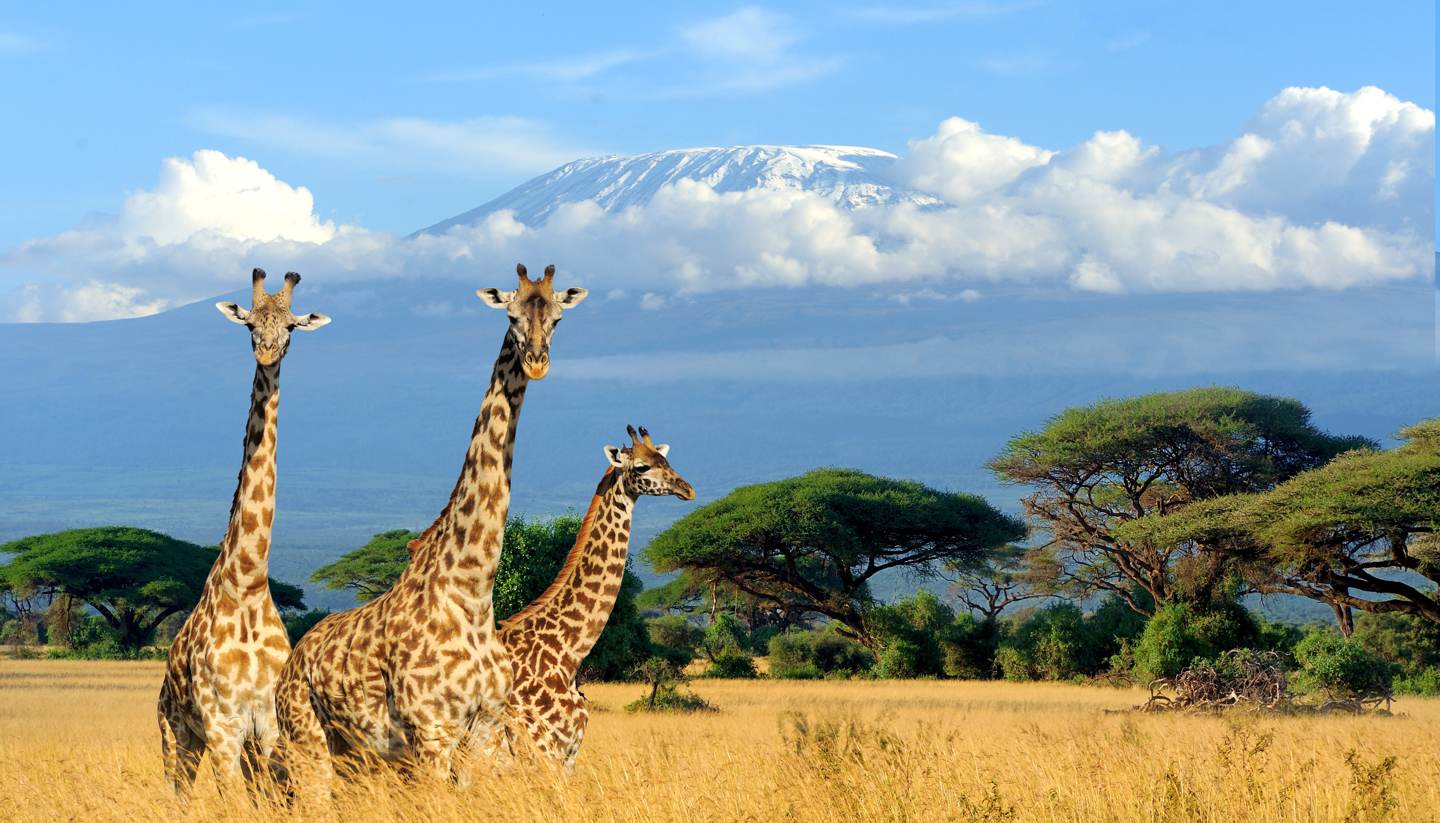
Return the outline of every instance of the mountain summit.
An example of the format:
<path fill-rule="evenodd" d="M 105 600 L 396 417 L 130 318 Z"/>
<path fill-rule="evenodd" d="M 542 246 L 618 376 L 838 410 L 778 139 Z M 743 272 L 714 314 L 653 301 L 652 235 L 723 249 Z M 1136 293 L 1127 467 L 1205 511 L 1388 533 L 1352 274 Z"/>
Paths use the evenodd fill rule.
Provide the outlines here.
<path fill-rule="evenodd" d="M 897 186 L 889 174 L 897 156 L 874 148 L 841 146 L 753 146 L 675 149 L 634 156 L 611 156 L 577 160 L 529 181 L 477 208 L 424 229 L 417 234 L 441 233 L 454 226 L 475 224 L 496 211 L 513 210 L 517 220 L 532 226 L 542 224 L 560 204 L 591 200 L 609 212 L 647 203 L 661 187 L 685 179 L 704 182 L 720 193 L 755 189 L 808 191 L 823 196 L 844 207 L 853 208 L 907 201 L 924 206 L 940 204 L 937 198 Z"/>

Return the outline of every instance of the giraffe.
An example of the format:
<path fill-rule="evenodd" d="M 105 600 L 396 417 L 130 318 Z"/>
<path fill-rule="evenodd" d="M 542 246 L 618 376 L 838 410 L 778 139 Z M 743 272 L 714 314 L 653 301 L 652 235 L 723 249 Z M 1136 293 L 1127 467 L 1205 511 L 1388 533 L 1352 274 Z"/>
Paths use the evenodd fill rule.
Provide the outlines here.
<path fill-rule="evenodd" d="M 253 790 L 260 765 L 270 756 L 276 741 L 275 684 L 290 649 L 286 631 L 269 592 L 268 561 L 275 503 L 277 416 L 279 400 L 279 371 L 294 329 L 313 331 L 331 322 L 327 316 L 315 313 L 296 315 L 291 312 L 292 291 L 301 278 L 296 272 L 286 273 L 282 289 L 271 296 L 264 289 L 265 272 L 257 267 L 252 273 L 252 307 L 248 310 L 228 301 L 215 304 L 228 320 L 249 327 L 256 365 L 243 449 L 243 458 L 226 532 L 199 599 L 171 646 L 157 706 L 166 779 L 179 797 L 187 796 L 201 757 L 208 750 L 219 785 L 228 790 L 240 772 Z"/>
<path fill-rule="evenodd" d="M 542 379 L 548 371 L 551 337 L 563 312 L 579 304 L 588 293 L 581 288 L 553 291 L 554 265 L 547 267 L 543 278 L 532 282 L 521 264 L 517 290 L 480 289 L 476 293 L 486 305 L 507 311 L 510 324 L 494 366 L 459 477 L 444 511 L 411 545 L 411 561 L 392 589 L 358 608 L 326 617 L 303 637 L 282 672 L 277 698 L 282 740 L 282 775 L 306 791 L 328 792 L 334 773 L 333 755 L 370 752 L 401 761 L 411 770 L 440 779 L 451 778 L 454 751 L 472 724 L 488 729 L 501 720 L 510 686 L 510 664 L 494 630 L 492 592 L 509 504 L 510 478 L 515 432 L 528 381 Z"/>
<path fill-rule="evenodd" d="M 686 501 L 695 499 L 694 489 L 667 463 L 668 445 L 654 444 L 645 428 L 627 428 L 632 444 L 625 448 L 605 446 L 608 464 L 585 516 L 578 537 L 556 579 L 538 598 L 501 624 L 499 634 L 513 666 L 513 683 L 502 735 L 527 735 L 539 752 L 572 771 L 589 719 L 584 697 L 575 684 L 576 672 L 604 629 L 621 587 L 627 559 L 633 509 L 640 495 L 674 495 Z M 488 747 L 499 752 L 513 748 L 508 740 Z"/>

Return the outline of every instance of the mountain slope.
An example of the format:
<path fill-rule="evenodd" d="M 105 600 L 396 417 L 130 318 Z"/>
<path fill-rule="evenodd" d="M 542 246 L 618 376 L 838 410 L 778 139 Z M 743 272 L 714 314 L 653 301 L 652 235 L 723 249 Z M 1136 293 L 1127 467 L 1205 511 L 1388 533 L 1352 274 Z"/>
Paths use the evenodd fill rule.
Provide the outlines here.
<path fill-rule="evenodd" d="M 940 204 L 937 198 L 895 186 L 888 174 L 898 157 L 878 149 L 837 146 L 760 146 L 678 149 L 633 156 L 613 156 L 577 160 L 538 177 L 477 208 L 424 229 L 416 234 L 441 233 L 454 226 L 475 224 L 494 212 L 511 209 L 520 222 L 538 226 L 561 204 L 592 200 L 608 212 L 648 203 L 662 186 L 686 179 L 704 182 L 719 193 L 756 189 L 809 191 L 851 208 L 906 201 L 924 206 Z"/>

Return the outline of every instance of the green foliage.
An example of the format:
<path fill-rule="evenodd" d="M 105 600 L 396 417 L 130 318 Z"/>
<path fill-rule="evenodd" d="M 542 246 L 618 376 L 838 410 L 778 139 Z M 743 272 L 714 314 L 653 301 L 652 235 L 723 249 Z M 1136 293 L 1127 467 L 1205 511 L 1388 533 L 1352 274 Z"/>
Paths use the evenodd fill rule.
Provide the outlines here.
<path fill-rule="evenodd" d="M 954 611 L 931 592 L 922 590 L 891 605 L 876 605 L 867 616 L 870 633 L 880 649 L 874 672 L 882 678 L 910 678 L 943 674 L 945 656 L 940 644 L 955 619 Z"/>
<path fill-rule="evenodd" d="M 1238 494 L 1207 501 L 1163 517 L 1152 517 L 1129 524 L 1124 536 L 1155 545 L 1205 551 L 1243 565 L 1252 586 L 1258 590 L 1288 592 L 1363 611 L 1404 611 L 1440 624 L 1440 538 L 1440 436 L 1440 420 L 1430 420 L 1402 431 L 1408 442 L 1387 452 L 1362 449 L 1342 454 L 1324 466 L 1302 473 L 1264 493 Z"/>
<path fill-rule="evenodd" d="M 332 563 L 320 567 L 312 573 L 311 580 L 333 590 L 352 589 L 357 602 L 367 602 L 388 590 L 401 575 L 409 560 L 408 543 L 419 537 L 419 532 L 397 529 L 376 534 L 364 546 L 347 553 Z"/>
<path fill-rule="evenodd" d="M 1395 665 L 1404 678 L 1413 678 L 1421 675 L 1427 670 L 1440 668 L 1440 625 L 1409 614 L 1392 612 L 1386 613 L 1362 614 L 1357 621 L 1352 639 L 1381 658 Z"/>
<path fill-rule="evenodd" d="M 650 686 L 647 695 L 625 706 L 627 712 L 678 712 L 715 711 L 715 707 L 698 696 L 679 689 L 687 681 L 680 667 L 670 660 L 657 656 L 648 658 L 634 668 L 633 675 Z"/>
<path fill-rule="evenodd" d="M 1025 534 L 1022 524 L 975 496 L 937 491 L 915 482 L 882 478 L 847 469 L 821 469 L 790 479 L 743 487 L 688 514 L 654 539 L 644 555 L 657 572 L 687 570 L 708 578 L 724 580 L 762 600 L 782 607 L 818 613 L 846 624 L 857 636 L 865 637 L 865 614 L 870 603 L 869 582 L 877 572 L 900 567 L 921 575 L 934 574 L 942 563 L 964 563 Z"/>
<path fill-rule="evenodd" d="M 989 465 L 1003 481 L 1029 486 L 1035 491 L 1024 500 L 1027 514 L 1052 534 L 1051 557 L 1045 558 L 1082 594 L 1104 589 L 1126 597 L 1133 586 L 1145 590 L 1155 604 L 1185 598 L 1176 586 L 1176 565 L 1187 557 L 1188 544 L 1159 542 L 1121 531 L 1123 526 L 1151 514 L 1182 509 L 1190 502 L 1235 493 L 1261 491 L 1352 448 L 1374 447 L 1370 440 L 1330 436 L 1311 425 L 1309 411 L 1298 401 L 1228 388 L 1213 387 L 1146 395 L 1069 409 L 1051 420 L 1043 430 L 1015 437 Z M 1201 572 L 1223 577 L 1224 565 L 1193 566 L 1187 587 L 1204 601 L 1210 584 Z"/>
<path fill-rule="evenodd" d="M 1391 693 L 1395 670 L 1394 666 L 1352 638 L 1345 638 L 1332 629 L 1311 629 L 1294 648 L 1294 655 L 1298 669 L 1291 686 L 1301 693 L 1319 694 L 1331 698 L 1349 698 Z"/>
<path fill-rule="evenodd" d="M 744 627 L 734 615 L 727 612 L 720 612 L 705 630 L 701 648 L 707 657 L 713 661 L 724 655 L 746 654 L 750 647 L 750 641 Z"/>
<path fill-rule="evenodd" d="M 745 651 L 726 651 L 714 657 L 709 668 L 705 673 L 705 677 L 732 679 L 752 679 L 759 676 L 752 656 Z"/>
<path fill-rule="evenodd" d="M 959 614 L 942 634 L 939 641 L 943 657 L 942 672 L 947 677 L 970 679 L 989 679 L 996 673 L 995 656 L 1002 636 L 999 621 L 992 619 L 977 619 L 969 614 Z"/>
<path fill-rule="evenodd" d="M 1224 602 L 1202 606 L 1186 603 L 1173 603 L 1162 605 L 1148 622 L 1132 650 L 1136 675 L 1143 679 L 1174 676 L 1197 660 L 1213 660 L 1222 652 L 1239 648 L 1254 648 L 1259 645 L 1260 631 L 1254 617 L 1238 603 Z"/>
<path fill-rule="evenodd" d="M 1431 666 L 1409 674 L 1398 676 L 1393 681 L 1394 693 L 1401 694 L 1431 697 L 1440 697 L 1440 666 Z"/>
<path fill-rule="evenodd" d="M 69 597 L 94 609 L 103 619 L 119 648 L 130 654 L 150 642 L 158 625 L 168 616 L 190 609 L 198 600 L 205 581 L 216 558 L 217 549 L 185 542 L 154 531 L 129 527 L 103 527 L 71 530 L 23 538 L 1 546 L 0 551 L 13 557 L 0 571 L 5 586 L 15 591 L 38 592 L 50 597 Z M 303 608 L 302 593 L 298 587 L 270 580 L 272 597 L 281 608 Z"/>
<path fill-rule="evenodd" d="M 680 669 L 695 659 L 699 648 L 705 637 L 705 630 L 692 623 L 683 615 L 668 615 L 646 621 L 653 656 L 666 660 Z"/>
<path fill-rule="evenodd" d="M 331 613 L 328 609 L 316 609 L 300 612 L 292 612 L 281 615 L 292 647 L 313 627 Z"/>
<path fill-rule="evenodd" d="M 769 676 L 782 679 L 819 679 L 830 675 L 851 676 L 868 670 L 874 662 L 872 654 L 862 646 L 831 628 L 805 631 L 791 630 L 774 636 L 768 644 Z"/>
<path fill-rule="evenodd" d="M 1023 622 L 1001 643 L 996 655 L 996 662 L 1006 680 L 1066 680 L 1098 669 L 1098 663 L 1088 639 L 1082 611 L 1072 603 L 1058 603 L 1036 611 L 1031 617 Z"/>

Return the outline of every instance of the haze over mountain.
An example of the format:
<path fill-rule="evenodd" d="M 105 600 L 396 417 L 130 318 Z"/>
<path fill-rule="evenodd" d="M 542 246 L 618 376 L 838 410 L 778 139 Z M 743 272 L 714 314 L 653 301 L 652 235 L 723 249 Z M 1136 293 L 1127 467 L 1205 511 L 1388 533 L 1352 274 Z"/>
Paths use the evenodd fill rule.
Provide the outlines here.
<path fill-rule="evenodd" d="M 982 466 L 1007 440 L 1067 407 L 1107 397 L 1218 382 L 1293 396 L 1309 404 L 1326 429 L 1381 438 L 1437 410 L 1432 287 L 1414 280 L 1347 289 L 1127 295 L 1001 284 L 982 291 L 937 279 L 845 286 L 657 293 L 584 278 L 593 261 L 556 258 L 559 285 L 586 285 L 593 293 L 556 334 L 553 375 L 529 391 L 517 451 L 513 512 L 537 515 L 583 510 L 604 466 L 600 446 L 620 440 L 626 424 L 643 424 L 672 446 L 675 466 L 697 486 L 702 504 L 742 484 L 778 478 L 823 465 L 843 465 L 983 494 L 1014 511 L 1021 491 L 1000 486 Z M 318 334 L 297 336 L 284 368 L 274 573 L 293 582 L 380 530 L 429 524 L 446 500 L 505 323 L 472 296 L 477 286 L 511 287 L 513 262 L 486 254 L 427 277 L 361 271 L 352 279 L 306 274 L 295 307 L 329 313 L 336 321 Z M 11 394 L 0 430 L 0 540 L 63 527 L 112 523 L 150 526 L 195 541 L 214 542 L 224 528 L 253 363 L 245 337 L 204 301 L 141 318 L 89 324 L 0 324 L 0 360 Z M 897 184 L 895 155 L 862 148 L 748 146 L 575 161 L 412 237 L 418 245 L 498 220 L 548 227 L 590 207 L 620 220 L 680 187 L 702 183 L 717 195 L 817 197 L 849 213 L 896 206 L 922 212 L 943 201 Z M 664 498 L 640 504 L 634 549 L 692 506 Z M 314 603 L 343 607 L 346 596 L 311 592 Z M 549 258 L 524 261 L 536 272 Z"/>

